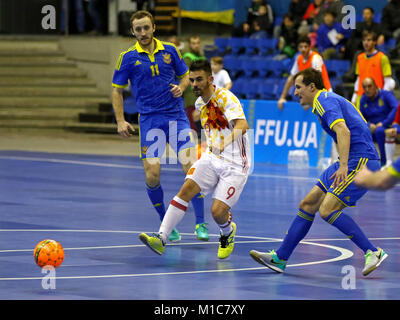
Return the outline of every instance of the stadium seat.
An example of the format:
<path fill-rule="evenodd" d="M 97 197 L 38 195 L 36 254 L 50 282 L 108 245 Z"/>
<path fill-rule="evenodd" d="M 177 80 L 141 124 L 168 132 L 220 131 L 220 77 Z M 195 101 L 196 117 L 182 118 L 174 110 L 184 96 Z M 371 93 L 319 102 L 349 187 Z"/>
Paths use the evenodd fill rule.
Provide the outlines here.
<path fill-rule="evenodd" d="M 256 99 L 258 98 L 260 82 L 259 83 L 259 79 L 251 79 L 245 78 L 244 82 L 243 91 L 244 89 L 246 99 Z"/>
<path fill-rule="evenodd" d="M 239 57 L 232 55 L 227 55 L 225 56 L 224 57 L 224 67 L 229 73 L 232 78 L 236 78 L 243 69 L 242 66 L 242 59 Z"/>
<path fill-rule="evenodd" d="M 237 55 L 241 54 L 244 49 L 244 38 L 232 37 L 228 39 L 230 40 L 229 41 L 228 45 L 231 49 L 232 51 L 232 54 Z"/>
<path fill-rule="evenodd" d="M 234 79 L 231 90 L 239 99 L 245 98 L 245 93 L 244 88 L 245 88 L 244 84 L 247 79 L 243 78 L 239 78 L 235 80 Z"/>
<path fill-rule="evenodd" d="M 229 38 L 221 37 L 217 37 L 214 39 L 214 43 L 215 45 L 218 49 L 218 54 L 219 56 L 223 56 L 226 52 L 228 49 L 229 42 Z"/>
<path fill-rule="evenodd" d="M 246 57 L 242 59 L 242 68 L 246 77 L 253 77 L 257 75 L 262 76 L 266 76 L 261 72 L 259 72 L 260 68 L 262 68 L 264 59 L 261 58 L 256 56 L 257 57 Z"/>
<path fill-rule="evenodd" d="M 243 41 L 243 45 L 245 49 L 245 54 L 249 56 L 251 56 L 255 54 L 257 49 L 257 40 L 255 39 L 248 38 L 244 38 Z"/>
<path fill-rule="evenodd" d="M 272 38 L 267 38 L 263 39 L 256 39 L 256 44 L 259 51 L 259 54 L 265 56 L 275 54 L 277 49 L 276 49 L 278 41 L 278 39 Z"/>

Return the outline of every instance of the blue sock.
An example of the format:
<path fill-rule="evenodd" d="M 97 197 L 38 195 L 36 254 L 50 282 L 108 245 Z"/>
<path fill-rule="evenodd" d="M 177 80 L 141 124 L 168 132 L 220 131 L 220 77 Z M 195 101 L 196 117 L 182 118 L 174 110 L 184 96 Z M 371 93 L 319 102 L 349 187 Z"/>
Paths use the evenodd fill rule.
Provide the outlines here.
<path fill-rule="evenodd" d="M 326 221 L 337 228 L 356 244 L 360 249 L 364 251 L 365 254 L 368 249 L 375 251 L 378 250 L 368 239 L 360 228 L 354 221 L 351 217 L 347 215 L 340 210 L 338 210 L 331 213 L 325 220 Z"/>
<path fill-rule="evenodd" d="M 287 261 L 290 256 L 295 248 L 301 240 L 305 237 L 309 230 L 314 220 L 315 215 L 309 213 L 301 209 L 300 208 L 298 214 L 293 221 L 286 235 L 282 244 L 276 252 L 279 259 Z"/>
<path fill-rule="evenodd" d="M 194 211 L 196 219 L 196 224 L 199 224 L 204 223 L 204 195 L 203 195 L 200 193 L 199 193 L 195 195 L 191 201 Z"/>
<path fill-rule="evenodd" d="M 159 185 L 155 187 L 151 187 L 146 184 L 146 189 L 151 202 L 159 215 L 161 221 L 163 220 L 166 210 L 165 211 L 163 190 L 160 184 Z"/>

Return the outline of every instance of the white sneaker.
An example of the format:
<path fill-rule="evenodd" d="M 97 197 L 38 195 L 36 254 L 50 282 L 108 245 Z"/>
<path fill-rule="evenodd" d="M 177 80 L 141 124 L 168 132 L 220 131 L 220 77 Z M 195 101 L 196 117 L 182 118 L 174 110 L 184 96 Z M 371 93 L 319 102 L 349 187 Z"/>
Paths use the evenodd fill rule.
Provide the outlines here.
<path fill-rule="evenodd" d="M 377 249 L 379 250 L 372 252 L 374 251 L 368 250 L 365 256 L 365 266 L 362 272 L 364 276 L 366 276 L 378 267 L 388 256 L 388 255 L 383 249 L 379 248 Z"/>

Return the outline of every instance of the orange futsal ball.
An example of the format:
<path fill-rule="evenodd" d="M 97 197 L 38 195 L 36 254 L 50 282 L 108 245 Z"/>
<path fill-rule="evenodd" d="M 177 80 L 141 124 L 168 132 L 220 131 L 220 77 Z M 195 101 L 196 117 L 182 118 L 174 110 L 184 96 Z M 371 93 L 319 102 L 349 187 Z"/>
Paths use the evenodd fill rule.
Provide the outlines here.
<path fill-rule="evenodd" d="M 64 252 L 63 248 L 59 242 L 50 239 L 46 239 L 38 243 L 35 248 L 33 254 L 36 263 L 39 267 L 43 267 L 47 265 L 53 266 L 55 268 L 59 267 L 63 261 L 64 257 Z"/>

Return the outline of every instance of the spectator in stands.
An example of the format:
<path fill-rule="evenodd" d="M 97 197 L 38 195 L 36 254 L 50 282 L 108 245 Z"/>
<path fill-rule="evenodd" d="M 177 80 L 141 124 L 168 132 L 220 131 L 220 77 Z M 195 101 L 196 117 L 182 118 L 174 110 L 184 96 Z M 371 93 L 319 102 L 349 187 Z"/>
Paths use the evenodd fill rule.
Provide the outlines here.
<path fill-rule="evenodd" d="M 273 10 L 266 0 L 253 0 L 249 9 L 247 19 L 248 24 L 253 27 L 253 33 L 257 31 L 254 23 L 256 22 L 258 26 L 259 26 L 261 30 L 265 30 L 268 34 L 272 34 L 274 23 L 274 17 Z"/>
<path fill-rule="evenodd" d="M 378 88 L 373 78 L 367 77 L 362 82 L 364 92 L 361 98 L 360 105 L 360 111 L 366 120 L 375 141 L 378 145 L 381 158 L 381 165 L 384 166 L 387 162 L 388 158 L 388 164 L 391 164 L 393 159 L 395 144 L 390 141 L 386 141 L 385 134 L 385 130 L 391 127 L 395 117 L 399 103 L 399 102 L 391 91 L 381 90 Z"/>
<path fill-rule="evenodd" d="M 293 17 L 293 22 L 297 28 L 300 24 L 302 20 L 302 18 L 306 11 L 309 5 L 310 0 L 292 0 L 289 5 L 288 13 Z"/>
<path fill-rule="evenodd" d="M 66 19 L 66 13 L 68 10 L 68 16 L 73 15 L 75 19 L 75 24 L 72 29 L 70 24 L 68 29 L 68 33 L 74 33 L 70 31 L 75 31 L 80 34 L 85 33 L 85 13 L 83 4 L 83 0 L 66 0 L 68 1 L 63 1 L 61 13 L 60 24 L 60 29 L 62 33 L 66 32 L 67 30 L 65 29 L 66 25 L 65 21 Z"/>
<path fill-rule="evenodd" d="M 335 21 L 336 14 L 331 11 L 326 11 L 324 17 L 324 23 L 319 26 L 317 33 L 317 47 L 322 57 L 326 60 L 341 57 L 339 55 L 341 47 L 343 47 L 346 40 L 350 35 L 351 31 L 343 28 L 341 23 Z"/>
<path fill-rule="evenodd" d="M 388 34 L 392 37 L 397 39 L 400 35 L 400 0 L 392 0 L 383 8 L 382 13 L 382 17 L 381 22 L 383 27 Z"/>
<path fill-rule="evenodd" d="M 258 15 L 252 19 L 252 28 L 251 35 L 250 37 L 255 39 L 260 38 L 266 38 L 268 34 L 271 34 L 273 29 L 273 15 L 271 18 L 271 14 L 268 13 L 268 10 L 266 5 L 260 5 L 258 8 Z"/>
<path fill-rule="evenodd" d="M 317 30 L 320 25 L 324 22 L 324 19 L 325 13 L 329 11 L 334 13 L 335 15 L 336 22 L 341 22 L 344 15 L 342 12 L 342 9 L 345 5 L 343 1 L 341 0 L 325 0 L 322 5 L 316 17 L 315 17 L 313 22 L 315 30 Z"/>
<path fill-rule="evenodd" d="M 175 35 L 173 35 L 168 38 L 168 42 L 170 42 L 174 44 L 179 50 L 180 52 L 184 51 L 185 46 L 184 42 L 183 42 Z"/>
<path fill-rule="evenodd" d="M 363 33 L 363 42 L 364 52 L 358 55 L 355 71 L 355 75 L 357 76 L 354 86 L 354 93 L 351 100 L 359 108 L 361 96 L 362 96 L 364 92 L 362 84 L 365 78 L 369 77 L 373 78 L 378 88 L 391 91 L 395 88 L 395 83 L 392 77 L 392 72 L 390 62 L 387 56 L 382 52 L 376 49 L 377 36 L 374 32 L 365 30 Z"/>
<path fill-rule="evenodd" d="M 217 86 L 220 87 L 230 90 L 232 86 L 232 81 L 230 77 L 228 72 L 224 69 L 223 68 L 223 58 L 221 57 L 212 57 L 210 60 L 211 67 L 212 71 L 212 75 L 214 79 L 213 83 Z"/>
<path fill-rule="evenodd" d="M 193 35 L 189 37 L 187 50 L 181 55 L 188 67 L 195 61 L 206 60 L 206 58 L 203 54 L 201 48 L 201 40 L 199 35 Z M 201 137 L 201 125 L 199 120 L 193 119 L 193 112 L 195 109 L 195 102 L 197 98 L 193 92 L 193 91 L 190 85 L 186 89 L 183 94 L 185 110 L 190 123 L 192 129 L 196 131 L 199 137 Z"/>
<path fill-rule="evenodd" d="M 287 102 L 286 98 L 289 91 L 293 84 L 294 76 L 299 72 L 306 69 L 311 67 L 321 72 L 324 82 L 324 86 L 328 91 L 332 91 L 331 85 L 329 80 L 328 73 L 323 60 L 321 56 L 316 52 L 311 49 L 311 41 L 307 36 L 299 37 L 298 44 L 298 48 L 299 54 L 296 61 L 295 61 L 288 77 L 285 84 L 284 88 L 278 101 L 278 108 L 283 111 L 284 103 Z"/>
<path fill-rule="evenodd" d="M 278 47 L 280 54 L 273 58 L 278 60 L 287 58 L 291 58 L 295 55 L 296 51 L 298 35 L 297 29 L 295 25 L 294 20 L 291 14 L 285 14 L 282 21 L 280 31 L 279 38 Z"/>
<path fill-rule="evenodd" d="M 345 58 L 351 60 L 352 64 L 350 70 L 345 74 L 343 79 L 349 81 L 354 81 L 354 75 L 356 63 L 357 56 L 363 51 L 362 40 L 362 35 L 365 30 L 373 32 L 378 35 L 377 41 L 377 45 L 384 45 L 385 39 L 389 37 L 384 30 L 381 24 L 374 22 L 374 11 L 371 7 L 367 7 L 363 9 L 363 21 L 356 24 L 356 29 L 352 33 L 345 46 L 344 49 Z"/>
<path fill-rule="evenodd" d="M 302 18 L 302 20 L 307 22 L 308 25 L 312 25 L 313 22 L 315 17 L 319 14 L 321 8 L 324 0 L 314 0 L 314 1 L 310 3 L 305 13 Z"/>
<path fill-rule="evenodd" d="M 232 37 L 250 37 L 252 30 L 250 24 L 246 21 L 245 21 L 238 26 L 232 30 Z"/>

